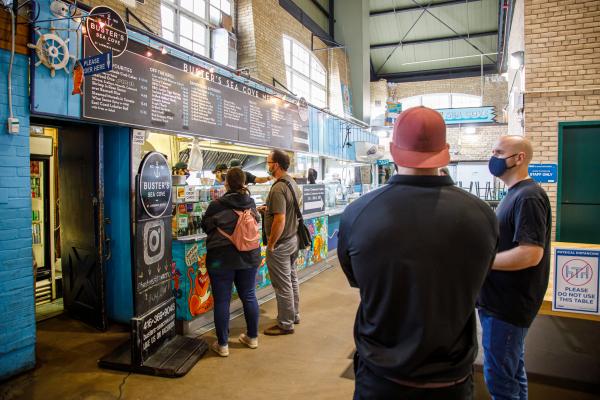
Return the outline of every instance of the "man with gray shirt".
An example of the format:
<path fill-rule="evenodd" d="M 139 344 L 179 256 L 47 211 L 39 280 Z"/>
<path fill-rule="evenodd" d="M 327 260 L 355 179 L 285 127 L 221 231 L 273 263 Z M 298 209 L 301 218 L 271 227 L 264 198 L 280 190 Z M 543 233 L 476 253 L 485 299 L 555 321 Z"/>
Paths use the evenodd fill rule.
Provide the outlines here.
<path fill-rule="evenodd" d="M 294 324 L 299 323 L 299 287 L 295 262 L 298 255 L 298 242 L 297 238 L 298 220 L 295 209 L 294 200 L 294 195 L 297 202 L 300 197 L 300 191 L 292 177 L 286 173 L 290 164 L 290 157 L 282 150 L 272 150 L 267 159 L 267 166 L 269 174 L 276 180 L 272 186 L 266 201 L 266 205 L 258 209 L 264 214 L 264 227 L 267 240 L 267 249 L 266 260 L 272 284 L 275 291 L 278 311 L 277 324 L 265 330 L 263 334 L 274 336 L 290 334 L 294 333 Z"/>

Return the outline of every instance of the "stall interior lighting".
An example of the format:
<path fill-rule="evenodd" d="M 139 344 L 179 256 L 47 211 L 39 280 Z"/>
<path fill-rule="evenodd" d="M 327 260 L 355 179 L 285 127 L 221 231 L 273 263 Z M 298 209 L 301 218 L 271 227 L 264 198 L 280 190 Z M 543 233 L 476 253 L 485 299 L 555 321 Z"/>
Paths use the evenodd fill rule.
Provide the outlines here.
<path fill-rule="evenodd" d="M 206 150 L 210 150 L 238 154 L 244 154 L 264 157 L 268 156 L 270 150 L 257 147 L 250 146 L 237 144 L 231 144 L 220 142 L 213 141 L 209 140 L 201 140 L 196 143 L 201 149 Z M 192 137 L 186 137 L 178 136 L 178 140 L 192 142 Z"/>

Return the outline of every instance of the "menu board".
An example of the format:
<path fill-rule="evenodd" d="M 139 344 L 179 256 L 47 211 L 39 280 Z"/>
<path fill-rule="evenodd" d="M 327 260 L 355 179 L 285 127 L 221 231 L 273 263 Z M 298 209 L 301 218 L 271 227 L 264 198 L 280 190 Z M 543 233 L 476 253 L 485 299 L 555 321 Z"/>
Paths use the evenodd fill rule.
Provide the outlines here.
<path fill-rule="evenodd" d="M 113 70 L 88 77 L 84 81 L 83 114 L 84 119 L 97 120 L 196 135 L 240 142 L 308 152 L 308 122 L 299 111 L 298 104 L 286 102 L 259 90 L 175 57 L 155 51 L 148 57 L 148 48 L 130 40 L 127 50 L 118 57 L 113 57 Z M 84 45 L 84 56 L 99 54 L 86 38 Z"/>

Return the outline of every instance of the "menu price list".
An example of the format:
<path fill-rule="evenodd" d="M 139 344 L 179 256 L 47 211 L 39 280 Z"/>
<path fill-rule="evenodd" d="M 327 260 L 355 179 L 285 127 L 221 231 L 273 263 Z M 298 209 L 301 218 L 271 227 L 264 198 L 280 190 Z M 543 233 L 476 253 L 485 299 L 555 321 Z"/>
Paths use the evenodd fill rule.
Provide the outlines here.
<path fill-rule="evenodd" d="M 205 136 L 284 148 L 294 148 L 294 131 L 299 129 L 308 132 L 308 127 L 299 120 L 297 107 L 289 103 L 284 107 L 271 100 L 255 96 L 219 83 L 132 52 L 127 51 L 113 61 L 115 66 L 112 71 L 95 75 L 85 81 L 83 114 L 85 118 L 108 121 L 186 133 L 190 132 Z"/>

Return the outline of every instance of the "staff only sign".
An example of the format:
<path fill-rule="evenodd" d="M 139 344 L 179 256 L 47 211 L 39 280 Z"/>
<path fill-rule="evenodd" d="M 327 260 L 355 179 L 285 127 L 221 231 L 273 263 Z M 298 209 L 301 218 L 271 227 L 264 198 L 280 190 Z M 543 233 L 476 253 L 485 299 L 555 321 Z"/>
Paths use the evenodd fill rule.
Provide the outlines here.
<path fill-rule="evenodd" d="M 600 282 L 598 274 L 600 255 L 600 251 L 580 249 L 555 248 L 554 282 L 553 311 L 564 311 L 600 315 L 598 298 Z"/>

